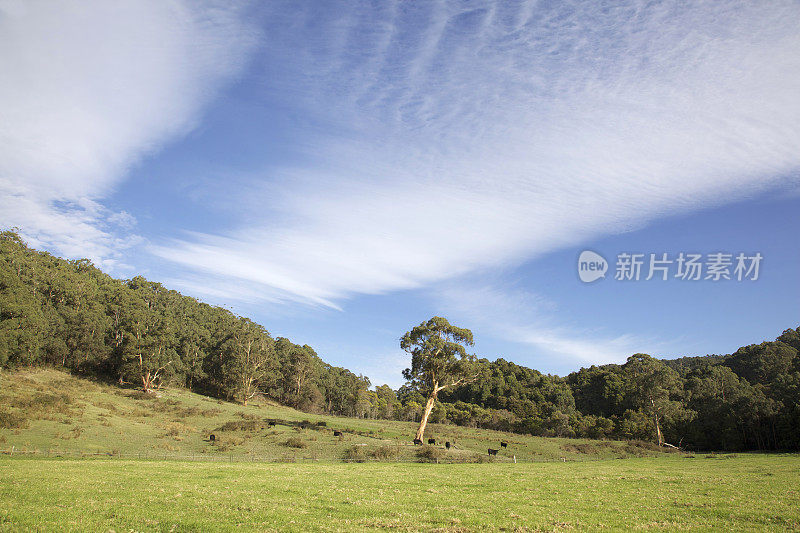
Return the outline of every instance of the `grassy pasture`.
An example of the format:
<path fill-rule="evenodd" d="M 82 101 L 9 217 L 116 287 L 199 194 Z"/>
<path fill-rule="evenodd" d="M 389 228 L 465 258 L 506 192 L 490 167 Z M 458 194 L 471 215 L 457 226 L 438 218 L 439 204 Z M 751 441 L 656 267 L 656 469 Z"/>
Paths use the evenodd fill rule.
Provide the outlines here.
<path fill-rule="evenodd" d="M 0 531 L 39 530 L 98 531 L 354 530 L 447 531 L 499 530 L 734 530 L 739 531 L 800 530 L 800 455 L 687 455 L 660 452 L 650 444 L 533 437 L 433 423 L 429 431 L 439 444 L 422 449 L 409 445 L 416 425 L 408 422 L 364 420 L 309 414 L 264 401 L 242 406 L 175 389 L 153 396 L 47 369 L 0 374 L 0 452 L 0 509 Z M 53 456 L 80 451 L 113 454 L 115 458 L 73 459 Z M 502 440 L 510 443 L 491 464 L 474 464 Z M 139 456 L 175 458 L 171 461 L 129 459 Z M 447 452 L 440 444 L 447 439 L 457 446 Z M 343 437 L 333 437 L 333 430 L 343 431 Z M 274 428 L 266 421 L 279 420 Z"/>
<path fill-rule="evenodd" d="M 417 461 L 419 450 L 410 444 L 417 426 L 411 422 L 368 420 L 309 414 L 262 400 L 246 406 L 214 399 L 179 389 L 165 390 L 156 396 L 80 378 L 53 370 L 30 370 L 0 374 L 0 451 L 30 452 L 37 449 L 41 454 L 98 453 L 131 458 L 157 456 L 219 459 L 315 462 L 349 460 Z M 428 460 L 444 462 L 472 462 L 486 459 L 488 448 L 499 449 L 500 440 L 508 441 L 510 447 L 501 450 L 495 462 L 527 461 L 572 461 L 659 455 L 663 453 L 650 443 L 544 438 L 432 423 L 426 434 L 437 439 L 437 446 Z M 447 452 L 442 445 L 446 440 L 456 445 Z M 279 420 L 275 427 L 269 427 L 267 420 Z M 334 437 L 333 430 L 342 430 L 342 437 Z M 310 424 L 303 429 L 300 423 L 306 420 Z M 208 437 L 213 433 L 217 440 L 212 443 Z"/>
<path fill-rule="evenodd" d="M 799 531 L 800 523 L 800 457 L 772 455 L 704 456 L 689 458 L 677 456 L 576 462 L 465 464 L 373 463 L 325 463 L 313 464 L 152 461 L 0 458 L 0 530 L 137 531 L 320 530 L 472 531 L 477 530 L 538 531 L 586 530 Z"/>

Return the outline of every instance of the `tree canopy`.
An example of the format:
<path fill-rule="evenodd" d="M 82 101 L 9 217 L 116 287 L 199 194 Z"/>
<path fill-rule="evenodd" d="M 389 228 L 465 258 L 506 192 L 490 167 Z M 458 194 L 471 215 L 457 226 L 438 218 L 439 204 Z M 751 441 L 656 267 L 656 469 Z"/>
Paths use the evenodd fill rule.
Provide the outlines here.
<path fill-rule="evenodd" d="M 0 367 L 52 366 L 84 374 L 99 375 L 150 391 L 168 385 L 181 386 L 216 397 L 244 403 L 260 394 L 300 409 L 361 417 L 376 417 L 418 422 L 423 433 L 428 420 L 546 436 L 639 439 L 670 443 L 697 450 L 800 450 L 800 328 L 785 330 L 777 339 L 740 348 L 731 354 L 660 360 L 645 354 L 635 354 L 624 363 L 581 368 L 565 377 L 544 374 L 501 358 L 477 360 L 467 349 L 473 344 L 472 332 L 435 316 L 402 336 L 400 346 L 411 355 L 411 366 L 403 373 L 408 382 L 395 391 L 385 385 L 369 391 L 370 380 L 347 369 L 326 364 L 310 346 L 271 336 L 265 327 L 222 308 L 211 306 L 138 276 L 128 280 L 113 279 L 84 259 L 69 261 L 29 248 L 15 232 L 0 232 Z"/>
<path fill-rule="evenodd" d="M 475 356 L 467 353 L 466 346 L 473 346 L 473 336 L 470 330 L 451 325 L 444 317 L 433 317 L 403 335 L 400 341 L 401 348 L 412 355 L 411 367 L 404 370 L 403 375 L 412 387 L 427 397 L 426 404 L 415 439 L 419 440 L 423 438 L 427 421 L 440 391 L 476 379 L 478 375 L 478 367 L 475 363 Z"/>
<path fill-rule="evenodd" d="M 244 403 L 260 393 L 299 408 L 351 416 L 356 414 L 370 381 L 345 369 L 325 364 L 310 347 L 297 345 L 286 339 L 273 339 L 264 327 L 225 309 L 205 304 L 139 276 L 126 280 L 117 280 L 102 272 L 85 259 L 70 261 L 28 248 L 16 232 L 0 232 L 0 366 L 51 365 L 78 372 L 101 375 L 151 391 L 168 384 L 184 386 L 200 392 Z M 334 380 L 337 387 L 328 386 Z"/>

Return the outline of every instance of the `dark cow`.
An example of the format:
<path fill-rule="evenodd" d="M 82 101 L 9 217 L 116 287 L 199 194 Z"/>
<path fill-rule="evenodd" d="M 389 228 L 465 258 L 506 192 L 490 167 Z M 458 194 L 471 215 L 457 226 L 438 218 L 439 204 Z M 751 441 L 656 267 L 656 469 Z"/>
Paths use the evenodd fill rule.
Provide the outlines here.
<path fill-rule="evenodd" d="M 429 438 L 427 442 L 428 442 L 429 445 L 434 445 L 436 444 L 436 440 L 433 438 Z"/>
<path fill-rule="evenodd" d="M 496 456 L 498 452 L 498 449 L 490 449 L 492 448 L 488 449 L 488 455 L 493 456 L 491 455 L 495 455 Z"/>
<path fill-rule="evenodd" d="M 334 437 L 342 437 L 342 435 L 343 435 L 341 431 L 334 431 L 333 434 Z"/>
<path fill-rule="evenodd" d="M 503 448 L 507 448 L 508 444 L 507 442 L 501 442 L 500 445 Z"/>
<path fill-rule="evenodd" d="M 421 439 L 414 439 L 413 441 L 414 445 L 422 445 L 423 443 Z"/>
<path fill-rule="evenodd" d="M 276 424 L 276 422 L 274 421 L 269 421 L 268 424 L 269 427 L 274 427 Z"/>
<path fill-rule="evenodd" d="M 209 439 L 211 442 L 215 442 L 216 438 L 214 434 L 211 434 L 209 438 Z"/>
<path fill-rule="evenodd" d="M 451 445 L 452 444 L 448 441 L 446 441 L 445 444 L 446 449 L 450 449 Z"/>

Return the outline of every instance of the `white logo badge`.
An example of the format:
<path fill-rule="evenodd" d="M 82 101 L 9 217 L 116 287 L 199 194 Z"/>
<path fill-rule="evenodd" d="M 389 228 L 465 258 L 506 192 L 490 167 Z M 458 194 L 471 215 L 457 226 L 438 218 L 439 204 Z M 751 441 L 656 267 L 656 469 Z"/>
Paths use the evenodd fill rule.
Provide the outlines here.
<path fill-rule="evenodd" d="M 604 278 L 605 274 L 608 269 L 608 263 L 602 256 L 592 251 L 586 250 L 580 253 L 578 261 L 578 273 L 582 282 L 588 283 L 593 282 L 600 278 Z"/>

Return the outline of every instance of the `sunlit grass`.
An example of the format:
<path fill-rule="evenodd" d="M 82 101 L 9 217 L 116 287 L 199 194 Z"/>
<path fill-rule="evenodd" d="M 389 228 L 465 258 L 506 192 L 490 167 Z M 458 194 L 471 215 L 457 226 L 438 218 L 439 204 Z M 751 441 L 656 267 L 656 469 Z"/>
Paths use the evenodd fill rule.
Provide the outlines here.
<path fill-rule="evenodd" d="M 688 530 L 782 531 L 800 529 L 800 460 L 798 456 L 742 455 L 732 458 L 668 457 L 559 463 L 494 464 L 336 463 L 304 464 L 190 463 L 171 461 L 0 459 L 0 530 L 37 529 L 143 531 L 284 530 L 355 530 L 390 529 L 408 531 L 436 529 L 459 531 L 483 530 L 652 529 L 669 531 Z"/>
<path fill-rule="evenodd" d="M 359 419 L 310 414 L 261 400 L 246 406 L 222 401 L 178 389 L 164 390 L 158 397 L 80 378 L 52 370 L 31 370 L 2 374 L 0 392 L 0 426 L 0 450 L 49 454 L 99 453 L 131 458 L 157 457 L 281 461 L 338 461 L 350 454 L 354 446 L 364 447 L 363 456 L 371 460 L 376 453 L 388 461 L 416 461 L 418 450 L 411 443 L 417 425 L 411 422 Z M 487 448 L 498 449 L 501 440 L 510 443 L 496 458 L 497 462 L 532 461 L 586 460 L 660 454 L 651 445 L 609 441 L 543 438 L 441 424 L 430 424 L 427 434 L 436 438 L 440 448 L 446 440 L 455 444 L 448 452 L 442 449 L 441 462 L 473 461 L 487 455 Z M 265 422 L 271 418 L 284 422 L 271 427 Z M 303 430 L 297 423 L 307 419 L 311 424 Z M 333 430 L 342 430 L 343 437 L 333 437 Z M 387 447 L 393 447 L 393 453 L 380 453 Z M 212 433 L 217 439 L 212 443 L 209 438 Z"/>

